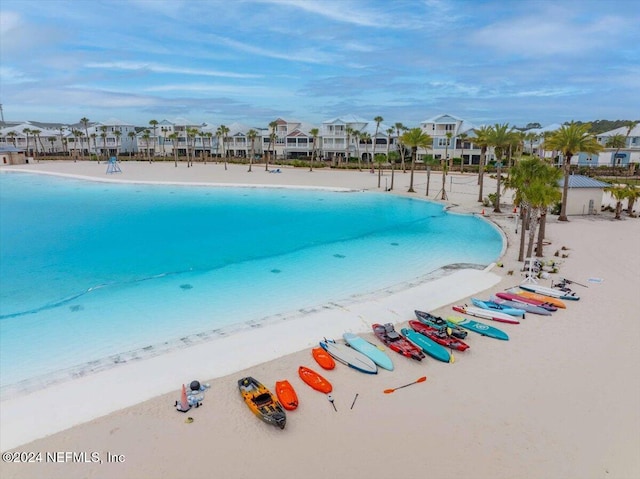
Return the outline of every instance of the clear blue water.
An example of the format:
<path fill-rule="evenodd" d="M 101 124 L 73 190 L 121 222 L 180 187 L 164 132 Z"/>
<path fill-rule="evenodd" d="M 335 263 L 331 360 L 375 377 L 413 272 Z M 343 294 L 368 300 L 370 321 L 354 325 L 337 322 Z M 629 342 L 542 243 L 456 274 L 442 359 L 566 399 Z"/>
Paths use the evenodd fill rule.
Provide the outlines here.
<path fill-rule="evenodd" d="M 201 340 L 241 325 L 349 299 L 420 278 L 446 265 L 456 263 L 489 264 L 501 254 L 502 240 L 496 229 L 479 218 L 446 213 L 440 204 L 373 193 L 312 190 L 113 184 L 17 173 L 0 174 L 0 386 L 3 390 L 30 382 L 40 383 L 65 370 L 68 376 L 160 351 L 164 346 Z"/>

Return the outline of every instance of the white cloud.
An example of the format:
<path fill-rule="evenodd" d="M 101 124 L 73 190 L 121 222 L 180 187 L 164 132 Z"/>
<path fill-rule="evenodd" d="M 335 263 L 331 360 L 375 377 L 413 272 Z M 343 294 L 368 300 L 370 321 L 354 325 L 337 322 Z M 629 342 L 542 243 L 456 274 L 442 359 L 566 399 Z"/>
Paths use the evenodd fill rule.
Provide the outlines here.
<path fill-rule="evenodd" d="M 259 78 L 264 75 L 224 72 L 207 69 L 200 69 L 180 67 L 174 67 L 144 62 L 121 61 L 119 62 L 91 62 L 85 65 L 89 68 L 116 70 L 147 71 L 157 73 L 164 73 L 185 75 L 204 76 L 222 77 L 231 78 Z"/>

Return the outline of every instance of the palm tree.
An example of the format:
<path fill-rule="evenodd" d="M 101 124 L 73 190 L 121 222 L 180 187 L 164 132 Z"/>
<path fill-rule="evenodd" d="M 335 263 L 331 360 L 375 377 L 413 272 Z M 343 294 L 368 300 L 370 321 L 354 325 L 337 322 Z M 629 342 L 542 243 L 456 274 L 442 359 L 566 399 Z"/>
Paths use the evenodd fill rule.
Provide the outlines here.
<path fill-rule="evenodd" d="M 116 158 L 118 157 L 119 153 L 120 137 L 121 139 L 122 133 L 121 129 L 117 129 L 119 130 L 114 131 L 114 135 L 116 138 Z"/>
<path fill-rule="evenodd" d="M 604 189 L 609 192 L 613 197 L 616 201 L 615 214 L 615 219 L 621 220 L 622 204 L 623 200 L 627 198 L 628 191 L 626 187 L 618 186 L 613 186 L 613 185 Z"/>
<path fill-rule="evenodd" d="M 413 186 L 415 164 L 417 157 L 417 152 L 418 148 L 428 148 L 428 147 L 432 140 L 431 136 L 427 134 L 420 128 L 413 128 L 404 133 L 401 138 L 401 143 L 411 148 L 412 153 L 411 168 L 410 185 L 407 192 L 411 193 L 415 193 Z"/>
<path fill-rule="evenodd" d="M 14 131 L 9 131 L 6 136 L 9 138 L 15 148 L 16 146 L 16 141 L 17 133 Z M 61 142 L 62 140 L 62 135 L 61 137 Z"/>
<path fill-rule="evenodd" d="M 273 164 L 272 153 L 272 149 L 277 138 L 276 133 L 276 129 L 278 124 L 276 120 L 269 122 L 270 133 L 269 136 L 269 146 L 268 157 L 265 163 L 265 171 L 268 171 L 269 167 L 269 159 Z"/>
<path fill-rule="evenodd" d="M 483 202 L 483 186 L 484 166 L 486 162 L 486 153 L 489 146 L 489 139 L 490 127 L 483 126 L 474 130 L 476 137 L 473 141 L 474 144 L 480 147 L 481 151 L 479 163 L 479 172 L 478 179 L 479 191 L 478 202 Z"/>
<path fill-rule="evenodd" d="M 401 162 L 401 167 L 404 173 L 406 173 L 406 167 L 404 157 L 404 150 L 402 147 L 402 145 L 400 141 L 398 144 Z M 400 122 L 395 122 L 394 126 L 396 130 L 396 135 L 399 140 L 400 136 L 400 131 L 407 131 L 407 128 Z"/>
<path fill-rule="evenodd" d="M 129 142 L 132 146 L 133 144 L 133 142 L 136 135 L 134 131 L 130 131 L 127 135 L 128 136 L 130 140 Z M 129 151 L 129 156 L 131 159 L 133 151 L 133 147 L 131 147 L 131 148 Z M 95 137 L 94 139 L 94 144 L 95 142 Z"/>
<path fill-rule="evenodd" d="M 88 132 L 88 125 L 90 120 L 88 118 L 84 117 L 80 119 L 80 123 L 81 123 L 85 130 L 85 135 L 87 139 L 88 147 L 88 153 L 90 153 L 90 136 Z"/>
<path fill-rule="evenodd" d="M 97 134 L 94 132 L 90 134 L 90 139 L 94 140 L 93 141 L 94 147 L 94 151 L 96 154 L 97 156 Z M 92 158 L 91 154 L 90 156 L 90 160 Z M 97 157 L 98 159 L 98 164 L 99 162 L 99 157 Z M 90 144 L 90 141 L 89 142 Z"/>
<path fill-rule="evenodd" d="M 41 132 L 41 130 L 36 129 L 32 129 L 31 132 L 32 133 L 34 137 L 35 153 L 36 161 L 38 161 L 39 163 L 38 156 L 39 152 L 38 150 L 38 146 L 39 136 Z"/>
<path fill-rule="evenodd" d="M 217 136 L 218 134 L 220 138 L 222 143 L 222 154 L 225 170 L 227 170 L 226 144 L 226 136 L 228 132 L 229 134 L 230 129 L 223 124 L 222 124 L 218 127 L 217 132 Z"/>
<path fill-rule="evenodd" d="M 375 132 L 373 139 L 372 156 L 373 159 L 375 156 L 375 149 L 377 140 L 377 136 L 379 129 L 380 124 L 384 121 L 384 120 L 382 116 L 377 116 L 373 119 L 376 123 L 376 127 Z"/>
<path fill-rule="evenodd" d="M 344 159 L 347 164 L 349 163 L 350 153 L 350 144 L 351 138 L 354 132 L 354 130 L 348 124 L 345 128 L 346 137 L 345 150 Z"/>
<path fill-rule="evenodd" d="M 626 196 L 628 201 L 627 210 L 628 216 L 633 217 L 637 216 L 633 212 L 633 208 L 636 200 L 640 197 L 640 189 L 633 185 L 627 184 L 627 190 Z"/>
<path fill-rule="evenodd" d="M 312 128 L 309 132 L 312 136 L 312 153 L 310 165 L 310 170 L 308 171 L 313 171 L 313 163 L 316 157 L 317 151 L 317 141 L 319 133 L 319 129 L 317 128 Z"/>
<path fill-rule="evenodd" d="M 251 154 L 249 160 L 249 165 L 248 172 L 252 172 L 252 165 L 253 159 L 255 155 L 255 141 L 258 135 L 257 131 L 253 129 L 251 129 L 247 132 L 247 136 L 251 143 Z"/>
<path fill-rule="evenodd" d="M 504 187 L 515 189 L 514 204 L 520 207 L 522 223 L 518 261 L 524 261 L 524 251 L 526 227 L 529 218 L 534 219 L 534 225 L 529 225 L 529 233 L 530 237 L 528 257 L 530 257 L 533 243 L 533 236 L 535 232 L 535 221 L 540 213 L 540 230 L 538 236 L 538 254 L 542 252 L 542 240 L 544 236 L 544 225 L 548 206 L 559 198 L 559 192 L 557 188 L 557 182 L 561 176 L 560 171 L 538 158 L 530 158 L 520 161 L 513 167 Z"/>
<path fill-rule="evenodd" d="M 453 166 L 453 158 L 450 158 L 448 152 L 448 148 L 450 145 L 452 136 L 453 136 L 452 132 L 446 132 L 445 156 L 446 161 L 448 161 L 448 170 L 452 172 Z"/>
<path fill-rule="evenodd" d="M 533 156 L 533 144 L 538 138 L 539 140 L 539 135 L 534 132 L 529 131 L 531 132 L 526 132 L 524 136 L 524 141 L 529 143 L 530 149 L 530 155 Z"/>
<path fill-rule="evenodd" d="M 29 149 L 29 134 L 31 133 L 31 129 L 29 128 L 23 128 L 22 132 L 25 134 L 26 138 L 26 154 L 28 155 L 30 154 Z"/>
<path fill-rule="evenodd" d="M 462 175 L 464 172 L 464 143 L 468 138 L 468 134 L 466 133 L 462 133 L 458 135 L 458 138 L 460 142 L 461 148 L 461 164 L 460 171 Z"/>
<path fill-rule="evenodd" d="M 142 137 L 145 143 L 145 150 L 147 158 L 150 164 L 151 162 L 152 164 L 152 158 L 151 160 L 149 145 L 149 141 L 151 137 L 151 132 L 149 129 L 145 129 L 143 133 Z"/>
<path fill-rule="evenodd" d="M 107 135 L 106 130 L 107 132 L 107 127 L 103 125 L 100 128 L 101 132 L 100 136 L 101 136 L 103 143 L 103 153 L 105 154 L 105 158 L 108 158 L 108 151 L 106 141 Z"/>
<path fill-rule="evenodd" d="M 49 141 L 51 145 L 50 149 L 52 153 L 54 152 L 53 150 L 54 144 L 57 138 L 54 136 L 49 136 L 47 139 L 47 141 Z"/>
<path fill-rule="evenodd" d="M 371 140 L 371 135 L 367 132 L 364 132 L 360 133 L 360 142 L 364 142 L 365 148 L 365 155 L 368 159 L 368 147 L 369 143 Z M 370 159 L 369 162 L 372 163 L 372 159 Z"/>
<path fill-rule="evenodd" d="M 206 131 L 208 132 L 203 133 L 203 137 L 206 137 L 208 141 L 209 147 L 207 150 L 207 154 L 204 158 L 204 164 L 206 164 L 206 158 L 210 158 L 212 146 L 212 141 L 213 133 L 210 131 Z"/>
<path fill-rule="evenodd" d="M 64 126 L 60 126 L 59 129 L 59 133 L 60 141 L 62 145 L 63 149 L 63 153 L 66 153 L 65 149 L 66 145 L 66 143 L 63 138 L 65 132 L 65 128 Z M 14 142 L 14 147 L 15 145 L 15 140 Z M 12 133 L 14 132 L 9 132 Z"/>
<path fill-rule="evenodd" d="M 564 125 L 559 129 L 553 132 L 545 142 L 545 149 L 550 148 L 561 152 L 563 156 L 563 166 L 564 178 L 561 211 L 558 221 L 568 221 L 566 213 L 569 179 L 571 157 L 578 152 L 591 153 L 598 153 L 602 148 L 593 134 L 589 132 L 591 127 L 590 123 L 580 124 L 573 122 Z"/>
<path fill-rule="evenodd" d="M 513 127 L 509 127 L 508 123 L 503 124 L 496 124 L 489 129 L 489 145 L 493 147 L 496 159 L 497 173 L 497 182 L 496 199 L 493 212 L 497 213 L 501 213 L 500 206 L 500 196 L 501 168 L 503 159 L 506 151 L 514 141 Z"/>
<path fill-rule="evenodd" d="M 178 151 L 176 147 L 177 141 L 179 136 L 177 132 L 175 131 L 170 134 L 169 134 L 167 138 L 171 140 L 172 144 L 172 148 L 174 159 L 174 164 L 176 168 L 178 165 Z"/>
<path fill-rule="evenodd" d="M 154 151 L 153 156 L 157 155 L 156 154 L 157 148 L 157 138 L 156 129 L 158 124 L 158 120 L 153 119 L 149 121 L 149 125 L 153 126 L 152 127 L 154 143 Z"/>

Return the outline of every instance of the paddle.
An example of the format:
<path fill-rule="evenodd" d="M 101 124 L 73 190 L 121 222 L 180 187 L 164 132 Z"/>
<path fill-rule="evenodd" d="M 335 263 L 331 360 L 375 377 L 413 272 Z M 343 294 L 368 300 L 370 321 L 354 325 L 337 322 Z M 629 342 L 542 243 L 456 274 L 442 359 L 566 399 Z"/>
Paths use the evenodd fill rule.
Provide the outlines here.
<path fill-rule="evenodd" d="M 353 409 L 354 406 L 359 394 L 357 392 L 354 398 L 351 406 L 350 409 Z"/>
<path fill-rule="evenodd" d="M 335 407 L 334 400 L 331 394 L 327 394 L 327 398 L 332 405 L 335 411 L 337 412 L 336 405 Z"/>
<path fill-rule="evenodd" d="M 399 389 L 413 385 L 419 383 L 424 382 L 428 379 L 426 378 L 428 377 L 424 376 L 415 381 L 396 388 L 388 389 L 382 391 L 386 394 L 390 394 Z"/>

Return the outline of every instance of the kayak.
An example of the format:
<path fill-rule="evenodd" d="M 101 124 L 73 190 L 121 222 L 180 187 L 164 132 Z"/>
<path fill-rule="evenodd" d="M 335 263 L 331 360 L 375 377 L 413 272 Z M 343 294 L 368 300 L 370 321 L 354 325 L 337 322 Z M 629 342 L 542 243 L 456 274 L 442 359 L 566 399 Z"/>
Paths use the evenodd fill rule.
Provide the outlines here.
<path fill-rule="evenodd" d="M 495 295 L 501 299 L 509 300 L 521 303 L 533 305 L 544 309 L 551 312 L 557 311 L 558 307 L 550 303 L 537 300 L 532 298 L 528 298 L 512 292 L 499 292 Z"/>
<path fill-rule="evenodd" d="M 313 370 L 304 366 L 300 366 L 298 372 L 301 379 L 308 385 L 314 389 L 321 392 L 326 394 L 332 392 L 332 387 L 331 383 L 322 376 Z"/>
<path fill-rule="evenodd" d="M 295 410 L 298 406 L 298 398 L 296 393 L 292 385 L 286 380 L 276 381 L 276 394 L 281 404 L 285 409 L 290 410 Z"/>
<path fill-rule="evenodd" d="M 525 313 L 525 310 L 520 308 L 513 308 L 508 306 L 504 306 L 495 302 L 491 301 L 487 301 L 481 300 L 477 298 L 470 298 L 474 306 L 489 310 L 490 311 L 496 311 L 511 315 L 511 316 L 524 317 Z"/>
<path fill-rule="evenodd" d="M 322 348 L 326 351 L 336 360 L 358 371 L 369 374 L 377 374 L 377 366 L 371 358 L 360 352 L 351 348 L 344 344 L 339 344 L 332 340 L 324 340 L 319 343 Z"/>
<path fill-rule="evenodd" d="M 413 310 L 418 320 L 425 324 L 439 329 L 443 329 L 450 328 L 453 336 L 461 339 L 465 339 L 468 335 L 467 331 L 455 325 L 450 324 L 446 320 L 441 317 L 435 316 L 427 312 L 417 310 Z"/>
<path fill-rule="evenodd" d="M 392 360 L 387 354 L 374 345 L 359 336 L 352 333 L 344 333 L 343 338 L 349 346 L 357 351 L 362 353 L 369 357 L 374 363 L 383 368 L 392 371 L 394 367 Z"/>
<path fill-rule="evenodd" d="M 566 305 L 561 299 L 544 295 L 537 293 L 532 292 L 523 290 L 515 292 L 520 296 L 525 298 L 534 299 L 538 301 L 551 304 L 557 308 L 566 309 Z"/>
<path fill-rule="evenodd" d="M 278 400 L 274 396 L 265 386 L 255 379 L 251 377 L 246 377 L 238 380 L 238 386 L 242 396 L 250 410 L 259 418 L 267 423 L 278 427 L 284 430 L 286 423 L 286 414 Z"/>
<path fill-rule="evenodd" d="M 521 289 L 532 292 L 555 298 L 566 300 L 578 300 L 581 298 L 573 292 L 569 292 L 554 288 L 547 287 L 536 284 L 526 283 L 518 285 Z"/>
<path fill-rule="evenodd" d="M 419 321 L 411 320 L 413 321 L 409 321 L 409 326 L 415 331 L 425 336 L 439 344 L 448 348 L 463 351 L 469 348 L 469 345 L 459 339 L 447 334 L 446 330 L 437 329 L 427 325 Z"/>
<path fill-rule="evenodd" d="M 446 320 L 449 322 L 475 332 L 483 336 L 491 337 L 496 339 L 505 340 L 510 339 L 506 333 L 499 329 L 474 320 L 458 316 L 450 316 Z"/>
<path fill-rule="evenodd" d="M 312 354 L 317 363 L 324 369 L 330 370 L 335 368 L 335 361 L 322 347 L 312 348 Z"/>
<path fill-rule="evenodd" d="M 491 301 L 506 306 L 522 309 L 529 313 L 548 316 L 551 315 L 551 312 L 543 307 L 537 306 L 523 302 L 520 302 L 512 300 L 503 299 L 496 296 L 491 296 Z"/>
<path fill-rule="evenodd" d="M 408 340 L 422 351 L 434 358 L 443 362 L 451 362 L 451 356 L 448 350 L 428 337 L 411 329 L 404 328 L 400 330 Z"/>
<path fill-rule="evenodd" d="M 519 320 L 516 318 L 510 315 L 495 311 L 491 311 L 480 308 L 475 307 L 459 306 L 453 306 L 453 310 L 464 314 L 490 320 L 512 324 L 519 324 Z"/>
<path fill-rule="evenodd" d="M 377 323 L 372 325 L 372 328 L 376 336 L 384 344 L 392 350 L 406 357 L 421 361 L 425 356 L 421 348 L 416 346 L 406 338 L 395 331 L 394 327 L 390 322 L 383 325 Z"/>

